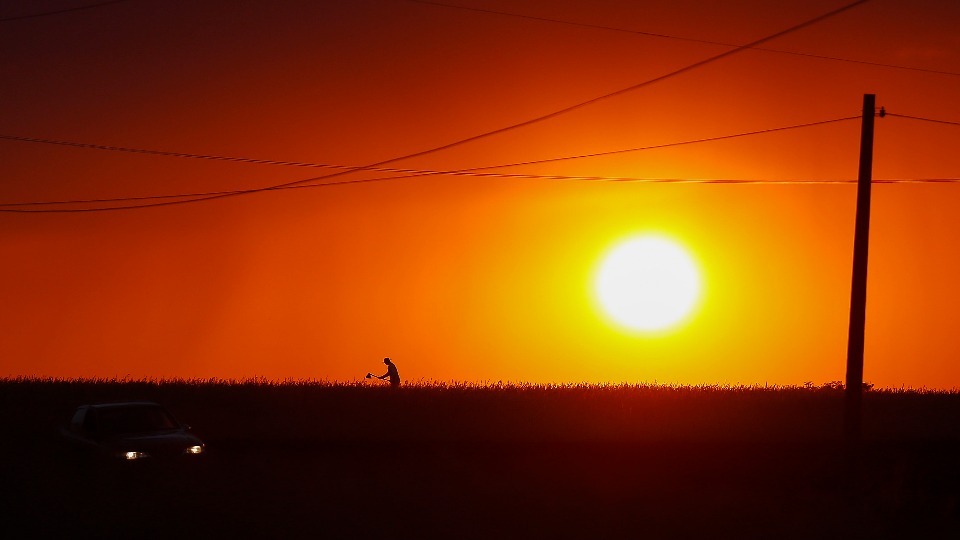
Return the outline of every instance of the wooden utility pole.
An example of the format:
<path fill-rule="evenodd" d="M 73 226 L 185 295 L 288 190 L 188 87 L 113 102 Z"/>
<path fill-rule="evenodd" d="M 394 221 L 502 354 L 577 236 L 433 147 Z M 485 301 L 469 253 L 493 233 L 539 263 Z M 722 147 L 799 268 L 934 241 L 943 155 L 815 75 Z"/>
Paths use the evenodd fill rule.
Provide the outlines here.
<path fill-rule="evenodd" d="M 875 105 L 875 94 L 864 94 L 863 105 L 855 228 L 854 250 L 849 329 L 846 376 L 844 428 L 845 436 L 849 439 L 859 439 L 861 431 L 861 411 L 863 387 L 863 367 L 869 236 Z"/>

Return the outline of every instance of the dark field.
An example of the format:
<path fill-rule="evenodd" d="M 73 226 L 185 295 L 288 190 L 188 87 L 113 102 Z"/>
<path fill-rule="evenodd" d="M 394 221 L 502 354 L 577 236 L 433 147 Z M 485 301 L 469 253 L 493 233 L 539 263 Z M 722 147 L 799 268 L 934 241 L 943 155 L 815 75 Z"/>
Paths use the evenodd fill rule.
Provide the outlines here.
<path fill-rule="evenodd" d="M 0 538 L 943 538 L 960 538 L 960 393 L 869 391 L 864 396 L 864 441 L 855 448 L 841 439 L 842 391 L 832 388 L 716 388 L 640 386 L 502 387 L 415 386 L 398 389 L 344 385 L 246 382 L 101 382 L 0 380 L 0 416 L 3 421 Z M 96 466 L 68 459 L 58 444 L 57 429 L 78 404 L 134 399 L 158 400 L 207 442 L 209 453 L 199 462 L 181 465 Z"/>

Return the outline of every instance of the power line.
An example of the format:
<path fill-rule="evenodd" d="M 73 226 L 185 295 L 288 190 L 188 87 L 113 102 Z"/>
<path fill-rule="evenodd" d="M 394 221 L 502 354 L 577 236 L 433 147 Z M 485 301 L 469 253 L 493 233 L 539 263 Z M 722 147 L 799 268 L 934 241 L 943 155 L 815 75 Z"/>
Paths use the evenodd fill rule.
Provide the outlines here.
<path fill-rule="evenodd" d="M 871 0 L 857 0 L 851 3 L 788 28 L 738 47 L 693 63 L 668 73 L 609 93 L 586 100 L 549 113 L 507 126 L 476 135 L 425 151 L 394 160 L 413 158 L 448 149 L 481 139 L 538 123 L 608 99 L 628 93 L 696 69 L 732 55 L 820 22 L 843 12 L 870 1 Z"/>
<path fill-rule="evenodd" d="M 326 168 L 350 171 L 369 171 L 402 173 L 445 174 L 451 171 L 437 171 L 366 166 L 355 166 L 309 162 L 302 162 L 190 153 L 185 152 L 138 148 L 42 138 L 0 134 L 0 140 L 4 140 L 108 151 L 181 158 L 198 159 L 253 164 L 260 164 L 299 167 L 304 168 Z M 689 140 L 570 156 L 557 157 L 522 162 L 457 169 L 457 171 L 474 171 L 580 159 L 703 143 L 810 127 L 858 119 L 859 115 L 806 123 Z"/>
<path fill-rule="evenodd" d="M 573 26 L 653 37 L 678 40 L 698 43 L 733 47 L 737 47 L 737 45 L 694 38 L 688 38 L 659 33 L 621 28 L 617 27 L 564 20 L 540 16 L 527 15 L 490 9 L 450 4 L 426 0 L 403 0 L 409 2 L 442 7 L 466 11 L 476 12 L 544 22 L 555 23 Z"/>
<path fill-rule="evenodd" d="M 466 169 L 460 170 L 482 170 L 520 166 L 605 156 L 625 153 L 667 148 L 700 143 L 724 140 L 747 136 L 804 128 L 852 120 L 861 118 L 859 115 L 834 119 L 753 131 L 721 136 L 710 137 L 677 142 L 624 149 L 569 156 L 527 161 Z"/>
<path fill-rule="evenodd" d="M 889 116 L 908 119 L 948 125 L 960 126 L 960 122 L 928 118 L 894 113 L 886 112 L 886 115 Z"/>
<path fill-rule="evenodd" d="M 385 170 L 370 166 L 366 167 L 360 166 L 353 167 L 349 166 L 315 163 L 273 160 L 239 157 L 198 154 L 180 152 L 117 146 L 61 140 L 9 135 L 0 135 L 0 139 L 14 141 L 63 146 L 79 148 L 170 157 L 188 158 L 242 163 L 292 166 L 299 167 L 344 169 L 352 171 L 357 170 Z"/>
<path fill-rule="evenodd" d="M 878 184 L 949 184 L 960 183 L 960 178 L 915 178 L 913 179 L 873 179 L 871 183 Z"/>
<path fill-rule="evenodd" d="M 661 149 L 686 145 L 724 140 L 747 136 L 797 129 L 859 119 L 861 115 L 780 127 L 720 136 L 646 146 L 592 153 L 510 163 L 457 169 L 456 172 L 480 171 L 523 166 L 596 157 L 649 150 Z M 447 174 L 444 172 L 426 172 L 407 176 L 392 178 L 406 178 L 439 174 Z"/>
<path fill-rule="evenodd" d="M 857 0 L 839 8 L 800 23 L 783 30 L 728 51 L 710 57 L 652 79 L 606 94 L 524 121 L 482 133 L 429 149 L 373 163 L 367 167 L 376 167 L 438 152 L 554 118 L 597 102 L 633 91 L 693 70 L 758 45 L 817 23 L 860 5 L 871 0 Z M 322 179 L 340 176 L 353 171 L 342 171 L 321 177 L 310 178 L 272 186 L 176 201 L 168 201 L 138 205 L 131 205 L 128 209 L 167 206 L 212 200 L 228 197 L 256 193 L 288 186 L 292 186 Z"/>
<path fill-rule="evenodd" d="M 0 203 L 0 212 L 37 213 L 69 213 L 125 210 L 179 204 L 196 200 L 169 200 L 193 197 L 213 197 L 234 195 L 260 191 L 330 187 L 349 184 L 377 182 L 441 175 L 485 178 L 620 182 L 660 184 L 787 185 L 855 185 L 855 180 L 830 179 L 782 180 L 760 179 L 658 178 L 517 174 L 478 172 L 487 169 L 511 167 L 531 164 L 685 145 L 821 125 L 859 118 L 854 116 L 734 134 L 591 154 L 455 170 L 430 170 L 321 164 L 170 152 L 4 135 L 0 135 L 0 139 L 61 145 L 166 156 L 304 167 L 321 167 L 340 168 L 350 172 L 363 170 L 396 173 L 404 175 L 315 184 L 307 184 L 307 182 L 325 179 L 333 175 L 317 177 L 253 190 L 241 190 L 131 197 L 15 203 Z M 167 199 L 165 202 L 119 206 L 86 208 L 22 209 L 28 206 L 40 206 L 141 201 Z M 943 178 L 872 179 L 874 184 L 960 184 L 960 178 Z M 960 126 L 960 122 L 942 120 L 885 112 L 883 115 Z"/>
<path fill-rule="evenodd" d="M 405 176 L 394 176 L 339 182 L 263 188 L 267 191 L 331 187 L 356 183 L 390 181 L 432 175 L 442 175 L 494 179 L 513 179 L 609 182 L 632 183 L 753 184 L 783 185 L 800 184 L 844 184 L 856 181 L 827 179 L 817 180 L 785 180 L 657 178 L 595 176 L 579 175 L 554 175 L 487 173 L 467 171 L 436 171 L 427 173 L 417 173 Z M 17 210 L 16 207 L 124 202 L 163 199 L 173 199 L 242 193 L 244 190 L 222 191 L 127 197 L 10 203 L 0 203 L 0 212 L 84 212 L 134 209 L 141 206 L 104 207 L 72 209 Z"/>
<path fill-rule="evenodd" d="M 752 131 L 734 134 L 652 145 L 647 146 L 576 155 L 494 165 L 457 169 L 456 172 L 480 171 L 540 164 L 598 157 L 634 152 L 667 148 L 693 144 L 725 140 L 742 137 L 817 126 L 858 119 L 862 116 L 859 115 L 834 119 Z M 415 174 L 410 176 L 424 176 L 443 173 L 426 172 L 421 174 Z"/>
<path fill-rule="evenodd" d="M 674 147 L 811 127 L 855 119 L 860 116 L 848 117 L 704 138 L 610 151 L 521 162 L 450 170 L 429 170 L 354 166 L 286 161 L 166 151 L 20 136 L 0 135 L 0 140 L 53 145 L 149 155 L 255 164 L 338 169 L 349 171 L 369 171 L 395 173 L 405 175 L 370 179 L 363 179 L 313 185 L 309 187 L 370 182 L 426 176 L 447 175 L 504 177 L 507 175 L 480 174 L 476 171 L 602 156 L 616 154 Z M 195 197 L 222 196 L 241 193 L 243 189 L 213 192 L 101 199 L 91 199 L 0 204 L 0 206 L 16 207 L 64 204 L 97 203 L 167 199 L 179 199 Z M 303 187 L 304 180 L 301 185 L 288 187 Z"/>
<path fill-rule="evenodd" d="M 593 24 L 539 16 L 528 15 L 491 9 L 457 5 L 428 0 L 402 0 L 409 2 L 474 12 L 552 23 L 652 37 L 727 47 L 738 47 L 737 44 L 644 31 L 623 28 L 605 25 Z M 749 48 L 758 51 L 819 59 L 824 60 L 844 62 L 879 67 L 953 76 L 960 76 L 960 72 L 955 72 L 876 62 L 832 56 L 755 46 Z"/>
<path fill-rule="evenodd" d="M 244 190 L 226 190 L 220 191 L 171 194 L 89 199 L 78 199 L 53 201 L 10 203 L 0 203 L 0 207 L 18 207 L 102 203 L 107 203 L 167 199 L 180 199 L 190 197 L 202 197 L 216 195 L 239 194 Z M 266 188 L 265 191 L 276 191 L 283 190 L 328 187 L 343 185 L 391 180 L 407 178 L 411 178 L 418 175 L 396 176 L 367 179 L 358 179 L 339 182 L 319 184 L 308 184 L 289 186 Z M 107 207 L 107 208 L 95 208 L 92 210 L 103 210 L 126 209 L 122 208 Z"/>
<path fill-rule="evenodd" d="M 703 184 L 758 185 L 839 185 L 856 184 L 858 180 L 830 179 L 790 179 L 778 180 L 774 179 L 716 178 L 657 178 L 557 175 L 482 173 L 466 171 L 438 171 L 436 175 L 447 175 L 485 178 L 576 181 L 663 184 Z M 911 179 L 874 179 L 872 183 L 883 184 L 960 183 L 960 178 L 915 178 Z M 344 183 L 308 184 L 277 189 L 291 189 L 338 186 Z M 395 176 L 365 180 L 372 181 L 394 180 L 411 178 L 414 176 Z"/>
<path fill-rule="evenodd" d="M 58 10 L 34 14 L 16 16 L 4 18 L 0 18 L 0 22 L 6 22 L 13 21 L 57 15 L 65 13 L 78 11 L 101 7 L 130 1 L 131 0 L 112 0 L 103 2 Z"/>
<path fill-rule="evenodd" d="M 689 184 L 795 186 L 856 185 L 857 180 L 833 179 L 790 179 L 778 180 L 774 179 L 708 178 L 652 178 L 516 174 L 484 173 L 472 173 L 455 171 L 437 173 L 444 174 L 484 178 L 571 181 L 656 184 Z M 59 205 L 87 203 L 103 203 L 205 196 L 240 193 L 244 190 L 131 197 L 15 203 L 0 203 L 0 212 L 17 213 L 72 213 L 95 212 L 137 209 L 144 207 L 139 205 L 64 209 L 60 208 L 48 209 L 21 209 L 26 206 Z M 264 188 L 263 191 L 274 191 L 331 187 L 355 183 L 386 181 L 410 178 L 418 175 L 375 178 L 342 182 Z M 872 184 L 960 184 L 960 178 L 913 178 L 909 179 L 873 179 Z M 160 203 L 149 206 L 161 206 L 166 203 Z"/>
<path fill-rule="evenodd" d="M 701 143 L 828 124 L 855 119 L 860 116 L 847 117 L 720 136 L 580 155 L 453 170 L 430 170 L 340 165 L 271 160 L 229 156 L 207 155 L 134 148 L 6 135 L 0 135 L 0 139 L 153 155 L 246 163 L 342 169 L 348 171 L 369 171 L 394 173 L 403 175 L 317 184 L 306 184 L 306 182 L 327 178 L 321 177 L 301 180 L 295 185 L 274 186 L 260 189 L 266 191 L 301 188 L 310 188 L 405 179 L 417 177 L 446 175 L 491 178 L 569 180 L 657 183 L 739 184 L 793 185 L 810 184 L 843 184 L 853 182 L 845 180 L 791 180 L 650 178 L 483 173 L 477 171 L 584 158 Z M 1 203 L 8 211 L 35 212 L 30 210 L 17 210 L 12 207 L 124 202 L 135 201 L 220 196 L 246 193 L 249 189 L 211 192 L 157 195 L 151 196 L 13 203 Z M 916 179 L 876 179 L 874 183 L 883 184 L 958 183 L 957 178 L 920 178 Z M 960 126 L 960 122 L 942 120 L 885 112 L 889 116 Z M 140 204 L 134 206 L 60 210 L 41 210 L 45 212 L 63 211 L 78 212 L 140 208 Z M 183 201 L 169 201 L 175 205 Z"/>
<path fill-rule="evenodd" d="M 534 118 L 429 149 L 374 163 L 369 166 L 380 166 L 399 161 L 431 154 L 526 126 L 559 116 L 602 100 L 647 86 L 700 67 L 715 61 L 737 53 L 741 51 L 814 24 L 869 1 L 870 0 L 856 0 L 856 1 L 824 14 L 805 21 L 786 29 L 737 48 L 689 65 L 659 77 L 645 81 L 609 94 L 604 95 Z M 282 187 L 286 185 L 294 185 L 317 180 L 313 178 L 271 187 Z M 223 195 L 209 198 L 195 199 L 195 201 L 209 200 L 230 195 Z M 346 173 L 335 173 L 326 177 L 327 178 L 341 175 Z"/>

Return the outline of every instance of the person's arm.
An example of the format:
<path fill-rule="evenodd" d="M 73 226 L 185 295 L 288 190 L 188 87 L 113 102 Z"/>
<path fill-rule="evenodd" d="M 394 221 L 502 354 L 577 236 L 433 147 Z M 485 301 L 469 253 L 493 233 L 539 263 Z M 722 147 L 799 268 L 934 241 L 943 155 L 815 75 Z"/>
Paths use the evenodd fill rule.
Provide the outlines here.
<path fill-rule="evenodd" d="M 382 380 L 386 379 L 389 375 L 389 369 L 388 372 L 385 374 L 381 376 L 377 376 L 378 379 Z"/>

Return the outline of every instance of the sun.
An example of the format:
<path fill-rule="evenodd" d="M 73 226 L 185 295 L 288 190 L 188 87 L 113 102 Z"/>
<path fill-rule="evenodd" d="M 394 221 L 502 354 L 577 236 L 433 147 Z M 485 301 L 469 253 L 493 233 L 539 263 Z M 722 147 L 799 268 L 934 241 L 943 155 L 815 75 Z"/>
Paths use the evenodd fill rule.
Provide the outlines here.
<path fill-rule="evenodd" d="M 701 280 L 697 266 L 687 250 L 679 244 L 665 237 L 654 235 L 646 235 L 631 238 L 616 245 L 603 259 L 596 277 L 596 291 L 600 304 L 607 315 L 617 323 L 631 330 L 649 332 L 665 330 L 682 322 L 690 315 L 699 300 L 701 289 Z"/>

